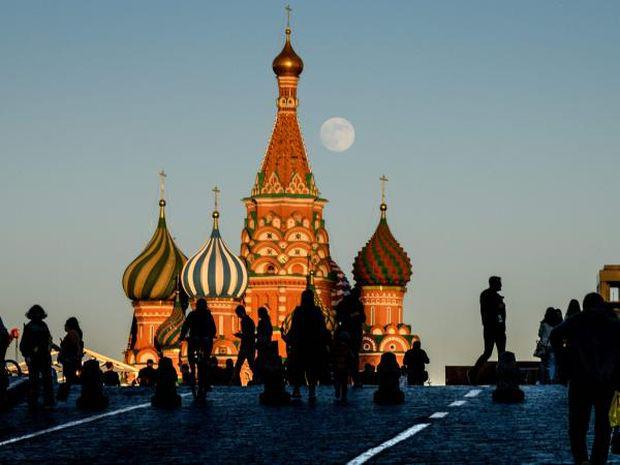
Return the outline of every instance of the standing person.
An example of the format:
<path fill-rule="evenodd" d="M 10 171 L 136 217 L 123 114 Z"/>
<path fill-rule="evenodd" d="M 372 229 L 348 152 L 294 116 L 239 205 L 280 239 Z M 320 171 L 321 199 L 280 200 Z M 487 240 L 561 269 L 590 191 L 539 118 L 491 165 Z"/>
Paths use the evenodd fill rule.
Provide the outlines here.
<path fill-rule="evenodd" d="M 361 287 L 355 286 L 351 291 L 351 293 L 340 302 L 336 308 L 336 317 L 341 329 L 349 334 L 349 344 L 353 357 L 353 364 L 354 368 L 353 375 L 354 387 L 362 387 L 362 382 L 359 370 L 359 355 L 362 344 L 364 325 L 366 321 L 366 316 L 364 311 L 364 307 L 360 299 L 361 293 Z"/>
<path fill-rule="evenodd" d="M 259 319 L 257 327 L 256 344 L 257 356 L 255 363 L 255 377 L 257 382 L 262 383 L 263 381 L 265 364 L 269 358 L 268 356 L 271 350 L 271 341 L 273 332 L 273 328 L 268 311 L 265 307 L 259 307 L 258 312 L 258 317 Z"/>
<path fill-rule="evenodd" d="M 1 410 L 6 401 L 6 393 L 8 386 L 8 374 L 6 370 L 6 366 L 5 362 L 6 352 L 12 340 L 12 336 L 4 325 L 2 320 L 0 317 L 0 408 Z"/>
<path fill-rule="evenodd" d="M 301 304 L 294 310 L 290 329 L 286 336 L 286 341 L 290 348 L 289 361 L 292 374 L 294 389 L 292 397 L 300 399 L 300 386 L 307 382 L 309 389 L 308 400 L 313 403 L 316 399 L 316 385 L 320 374 L 324 371 L 327 361 L 330 338 L 323 315 L 320 309 L 314 302 L 314 292 L 307 288 L 301 295 Z"/>
<path fill-rule="evenodd" d="M 537 344 L 536 355 L 541 358 L 540 369 L 540 384 L 549 384 L 555 382 L 556 378 L 556 357 L 553 349 L 551 345 L 550 337 L 552 330 L 562 322 L 561 320 L 558 321 L 557 309 L 550 307 L 546 310 L 543 320 L 540 323 L 538 334 L 539 340 Z"/>
<path fill-rule="evenodd" d="M 71 385 L 79 382 L 77 374 L 82 365 L 83 350 L 84 346 L 83 341 L 83 334 L 78 321 L 75 317 L 71 317 L 66 320 L 65 327 L 66 334 L 60 344 L 58 356 L 58 362 L 62 365 L 65 382 L 59 387 L 57 395 L 57 400 L 66 400 L 69 394 Z"/>
<path fill-rule="evenodd" d="M 581 312 L 581 308 L 578 300 L 576 299 L 572 299 L 569 303 L 565 316 L 566 320 L 567 319 L 576 315 L 580 313 Z"/>
<path fill-rule="evenodd" d="M 42 382 L 44 405 L 45 408 L 50 408 L 54 405 L 53 384 L 52 386 L 51 345 L 51 335 L 48 327 L 43 320 L 48 316 L 42 307 L 38 305 L 33 305 L 25 315 L 30 320 L 24 327 L 22 338 L 20 344 L 20 350 L 26 361 L 29 373 L 29 396 L 28 400 L 30 408 L 37 408 L 37 403 L 39 390 L 39 386 Z"/>
<path fill-rule="evenodd" d="M 256 349 L 256 343 L 255 324 L 251 317 L 248 316 L 245 309 L 242 305 L 238 305 L 235 310 L 236 315 L 239 317 L 240 321 L 241 331 L 234 334 L 234 336 L 240 339 L 240 345 L 235 368 L 234 374 L 229 381 L 232 386 L 233 376 L 234 377 L 239 376 L 244 362 L 247 360 L 253 375 L 254 371 L 254 364 Z"/>
<path fill-rule="evenodd" d="M 138 375 L 138 382 L 140 387 L 152 387 L 155 383 L 157 370 L 154 367 L 154 359 L 148 359 L 146 366 L 139 370 Z"/>
<path fill-rule="evenodd" d="M 596 293 L 590 293 L 583 300 L 583 312 L 568 319 L 553 330 L 550 337 L 552 346 L 555 352 L 564 354 L 560 358 L 568 383 L 569 435 L 572 453 L 576 464 L 604 465 L 607 461 L 611 431 L 608 415 L 614 393 L 618 386 L 620 370 L 620 321 L 613 310 L 609 308 L 602 297 Z M 589 427 L 591 412 L 593 408 L 595 413 L 594 438 L 593 446 L 589 463 L 586 438 Z"/>
<path fill-rule="evenodd" d="M 489 277 L 489 288 L 483 291 L 480 296 L 480 308 L 483 328 L 484 350 L 483 354 L 479 357 L 474 366 L 467 374 L 470 384 L 476 384 L 478 376 L 480 370 L 488 360 L 492 354 L 494 346 L 497 346 L 498 357 L 505 351 L 506 343 L 506 309 L 503 296 L 498 293 L 502 288 L 502 282 L 500 277 L 496 276 Z"/>
<path fill-rule="evenodd" d="M 188 340 L 188 359 L 193 379 L 198 381 L 199 388 L 196 398 L 201 401 L 206 397 L 208 362 L 213 346 L 213 340 L 216 334 L 216 328 L 214 319 L 204 299 L 199 299 L 196 304 L 196 309 L 188 314 L 181 328 L 180 340 Z M 196 369 L 198 364 L 198 372 Z"/>
<path fill-rule="evenodd" d="M 399 404 L 404 402 L 404 394 L 399 385 L 401 372 L 395 354 L 391 352 L 386 352 L 381 355 L 380 362 L 377 368 L 378 388 L 373 397 L 375 403 L 383 405 Z"/>
<path fill-rule="evenodd" d="M 403 365 L 405 366 L 407 375 L 407 381 L 408 385 L 423 385 L 428 379 L 428 373 L 425 368 L 426 364 L 430 363 L 427 353 L 421 348 L 421 342 L 417 339 L 413 344 L 412 348 L 405 352 L 403 360 Z"/>
<path fill-rule="evenodd" d="M 349 378 L 354 368 L 354 356 L 350 346 L 350 335 L 346 331 L 338 330 L 331 355 L 332 357 L 333 374 L 336 400 L 346 404 L 347 400 L 347 390 L 349 382 Z"/>

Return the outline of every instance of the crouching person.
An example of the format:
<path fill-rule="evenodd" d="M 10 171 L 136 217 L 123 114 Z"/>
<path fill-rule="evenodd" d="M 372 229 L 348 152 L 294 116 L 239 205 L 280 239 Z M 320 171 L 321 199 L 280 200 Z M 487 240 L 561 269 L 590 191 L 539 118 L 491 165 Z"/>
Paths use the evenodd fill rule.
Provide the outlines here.
<path fill-rule="evenodd" d="M 378 385 L 378 389 L 374 394 L 374 402 L 381 405 L 389 405 L 404 403 L 404 394 L 400 389 L 399 384 L 401 373 L 396 357 L 393 352 L 387 352 L 382 354 L 377 370 Z"/>
<path fill-rule="evenodd" d="M 181 397 L 177 393 L 177 386 L 178 376 L 170 358 L 166 357 L 162 357 L 159 362 L 155 377 L 155 394 L 151 399 L 151 403 L 153 407 L 169 409 L 177 408 L 181 406 Z"/>
<path fill-rule="evenodd" d="M 278 347 L 277 342 L 269 342 L 269 346 L 263 352 L 263 362 L 262 371 L 264 386 L 264 391 L 260 394 L 259 399 L 260 403 L 266 405 L 285 405 L 289 404 L 291 399 L 290 395 L 285 388 L 285 379 L 284 370 L 281 358 L 278 353 Z"/>
<path fill-rule="evenodd" d="M 521 380 L 521 372 L 517 365 L 514 353 L 510 352 L 504 352 L 499 356 L 497 368 L 497 386 L 492 395 L 493 401 L 500 403 L 518 403 L 524 401 L 524 393 L 519 387 Z"/>
<path fill-rule="evenodd" d="M 92 359 L 83 364 L 81 375 L 81 393 L 76 402 L 77 408 L 87 410 L 102 410 L 108 407 L 109 400 L 103 391 L 103 374 L 96 359 Z"/>

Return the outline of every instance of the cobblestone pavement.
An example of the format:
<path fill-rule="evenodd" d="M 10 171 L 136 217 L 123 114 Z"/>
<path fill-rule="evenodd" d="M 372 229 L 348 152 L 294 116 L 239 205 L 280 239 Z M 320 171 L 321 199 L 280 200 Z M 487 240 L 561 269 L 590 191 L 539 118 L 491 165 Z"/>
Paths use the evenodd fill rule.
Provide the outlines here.
<path fill-rule="evenodd" d="M 184 397 L 182 409 L 174 411 L 161 411 L 146 407 L 112 415 L 13 443 L 0 446 L 0 463 L 154 464 L 159 463 L 192 464 L 344 464 L 417 424 L 429 423 L 428 427 L 382 451 L 364 463 L 371 464 L 571 464 L 566 435 L 566 394 L 563 386 L 525 387 L 526 401 L 523 405 L 494 405 L 490 399 L 490 389 L 483 389 L 476 397 L 466 397 L 471 387 L 407 388 L 405 405 L 381 408 L 372 403 L 372 387 L 351 391 L 349 404 L 345 406 L 334 404 L 331 388 L 320 388 L 317 405 L 309 406 L 306 402 L 282 408 L 265 407 L 258 404 L 259 388 L 214 388 L 206 406 L 195 406 L 189 397 Z M 67 403 L 60 403 L 54 411 L 30 414 L 23 405 L 0 417 L 0 442 L 93 416 L 74 409 L 75 391 Z M 110 412 L 149 402 L 150 391 L 138 388 L 110 390 Z M 435 412 L 448 412 L 446 417 L 428 419 Z M 448 406 L 455 401 L 467 401 L 462 405 Z M 620 459 L 614 458 L 609 463 L 620 464 Z"/>

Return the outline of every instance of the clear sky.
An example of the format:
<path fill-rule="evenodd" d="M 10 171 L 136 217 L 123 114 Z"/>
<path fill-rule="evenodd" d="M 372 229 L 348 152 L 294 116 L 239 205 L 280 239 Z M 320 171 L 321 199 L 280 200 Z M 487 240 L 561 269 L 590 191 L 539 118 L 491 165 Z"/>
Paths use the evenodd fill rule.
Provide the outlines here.
<path fill-rule="evenodd" d="M 299 117 L 318 186 L 327 198 L 326 217 L 334 258 L 349 273 L 354 256 L 374 231 L 379 215 L 379 175 L 388 175 L 389 224 L 414 261 L 414 277 L 408 288 L 405 316 L 430 353 L 432 381 L 443 382 L 443 365 L 472 363 L 482 349 L 478 297 L 490 274 L 502 275 L 508 311 L 508 344 L 522 360 L 531 358 L 538 325 L 546 306 L 561 306 L 595 288 L 597 271 L 605 263 L 620 263 L 618 197 L 620 162 L 620 3 L 615 1 L 458 1 L 434 2 L 318 1 L 293 3 L 293 45 L 306 63 L 299 90 Z M 135 1 L 81 2 L 3 2 L 0 8 L 0 191 L 2 218 L 0 232 L 0 314 L 8 326 L 21 325 L 26 308 L 37 301 L 48 310 L 50 327 L 58 338 L 65 317 L 78 315 L 89 347 L 120 358 L 127 341 L 132 309 L 120 286 L 122 271 L 148 241 L 156 224 L 159 169 L 168 171 L 168 220 L 178 244 L 188 256 L 196 251 L 211 229 L 212 186 L 222 187 L 222 232 L 231 247 L 238 249 L 244 211 L 240 198 L 248 194 L 273 127 L 276 85 L 270 62 L 282 47 L 285 18 L 282 2 Z M 319 126 L 332 115 L 348 118 L 356 128 L 356 143 L 345 153 L 329 153 L 319 142 Z"/>

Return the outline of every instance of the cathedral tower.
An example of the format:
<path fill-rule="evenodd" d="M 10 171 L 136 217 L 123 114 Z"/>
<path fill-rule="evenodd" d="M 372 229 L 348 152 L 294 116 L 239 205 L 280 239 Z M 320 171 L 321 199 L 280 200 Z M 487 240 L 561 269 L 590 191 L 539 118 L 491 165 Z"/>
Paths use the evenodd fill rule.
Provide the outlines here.
<path fill-rule="evenodd" d="M 278 83 L 277 113 L 271 137 L 249 198 L 243 199 L 247 212 L 241 239 L 241 255 L 246 261 L 249 271 L 249 286 L 245 296 L 245 301 L 249 314 L 256 318 L 257 309 L 261 306 L 268 307 L 274 326 L 274 336 L 279 339 L 280 329 L 286 318 L 300 302 L 300 297 L 307 284 L 307 277 L 312 270 L 314 287 L 323 310 L 331 312 L 333 281 L 331 274 L 329 240 L 323 217 L 323 209 L 327 201 L 320 196 L 309 163 L 297 117 L 298 100 L 297 93 L 299 78 L 303 70 L 303 62 L 291 45 L 291 29 L 287 24 L 284 48 L 271 64 Z"/>
<path fill-rule="evenodd" d="M 167 228 L 165 213 L 166 202 L 164 198 L 164 182 L 165 174 L 162 170 L 160 174 L 161 179 L 160 186 L 159 214 L 158 223 L 154 233 L 144 250 L 132 261 L 123 274 L 122 283 L 125 294 L 131 299 L 134 310 L 134 315 L 127 349 L 125 353 L 125 359 L 126 363 L 140 367 L 145 365 L 148 359 L 157 360 L 157 350 L 155 344 L 155 335 L 160 325 L 167 319 L 172 316 L 178 284 L 178 279 L 186 258 L 176 245 Z"/>
<path fill-rule="evenodd" d="M 403 303 L 407 283 L 411 280 L 412 270 L 411 262 L 407 254 L 392 234 L 387 222 L 387 205 L 385 199 L 385 183 L 388 178 L 382 176 L 382 202 L 380 206 L 380 221 L 372 237 L 357 255 L 353 267 L 353 274 L 357 285 L 361 287 L 361 300 L 364 306 L 367 327 L 363 339 L 360 357 L 360 368 L 369 363 L 376 366 L 383 352 L 394 352 L 401 363 L 405 351 L 409 349 L 415 336 L 411 334 L 411 327 L 403 322 Z"/>

